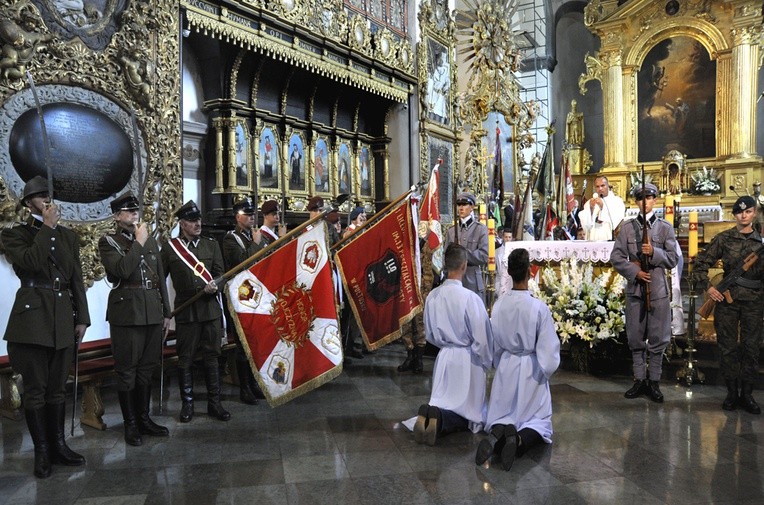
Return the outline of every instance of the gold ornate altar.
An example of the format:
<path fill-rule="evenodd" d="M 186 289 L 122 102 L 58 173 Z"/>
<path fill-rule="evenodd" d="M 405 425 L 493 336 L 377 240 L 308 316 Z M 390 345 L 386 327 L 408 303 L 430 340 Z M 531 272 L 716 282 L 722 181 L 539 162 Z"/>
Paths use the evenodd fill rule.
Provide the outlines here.
<path fill-rule="evenodd" d="M 585 9 L 585 24 L 601 40 L 601 50 L 585 57 L 586 70 L 579 79 L 580 93 L 585 94 L 590 80 L 601 82 L 604 118 L 604 164 L 602 168 L 620 196 L 625 197 L 629 187 L 629 174 L 644 164 L 646 172 L 663 185 L 661 173 L 665 165 L 663 158 L 673 147 L 668 140 L 661 154 L 646 154 L 648 150 L 644 143 L 640 144 L 640 135 L 647 137 L 644 125 L 664 121 L 678 138 L 699 124 L 704 125 L 693 149 L 676 149 L 675 158 L 687 160 L 681 168 L 691 172 L 704 165 L 722 172 L 720 200 L 722 204 L 731 204 L 737 198 L 730 185 L 739 193 L 746 193 L 756 180 L 762 180 L 762 157 L 755 152 L 755 116 L 759 69 L 762 64 L 762 2 L 750 0 L 713 1 L 691 0 L 670 4 L 648 0 L 633 0 L 620 6 L 616 0 L 591 0 Z M 710 76 L 677 73 L 686 62 L 674 61 L 667 54 L 681 45 L 689 46 L 687 60 Z M 706 87 L 705 102 L 696 101 L 695 106 L 706 106 L 705 116 L 696 112 L 691 101 L 695 90 L 701 89 L 701 84 Z"/>

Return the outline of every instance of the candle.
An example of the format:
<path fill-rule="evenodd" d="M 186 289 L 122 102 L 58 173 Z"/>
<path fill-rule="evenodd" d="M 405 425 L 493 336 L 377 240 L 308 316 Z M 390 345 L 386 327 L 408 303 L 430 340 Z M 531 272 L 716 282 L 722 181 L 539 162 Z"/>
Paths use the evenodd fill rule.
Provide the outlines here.
<path fill-rule="evenodd" d="M 664 202 L 664 219 L 673 225 L 674 205 L 674 195 L 666 194 Z"/>
<path fill-rule="evenodd" d="M 481 224 L 486 225 L 487 214 L 486 211 L 486 204 L 482 203 L 479 206 L 479 220 Z"/>
<path fill-rule="evenodd" d="M 689 234 L 688 251 L 688 255 L 691 260 L 697 256 L 698 250 L 698 215 L 697 211 L 689 211 Z"/>
<path fill-rule="evenodd" d="M 495 220 L 492 218 L 487 220 L 488 225 L 488 272 L 495 272 L 496 268 L 495 253 Z"/>

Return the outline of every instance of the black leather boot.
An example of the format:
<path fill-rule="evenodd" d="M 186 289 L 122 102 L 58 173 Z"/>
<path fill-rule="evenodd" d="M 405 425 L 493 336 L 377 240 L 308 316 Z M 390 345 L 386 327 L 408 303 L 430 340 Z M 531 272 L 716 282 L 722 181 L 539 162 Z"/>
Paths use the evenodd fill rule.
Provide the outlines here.
<path fill-rule="evenodd" d="M 723 410 L 731 411 L 735 410 L 738 403 L 739 398 L 738 393 L 738 379 L 726 379 L 725 382 L 727 389 L 727 394 L 722 404 Z"/>
<path fill-rule="evenodd" d="M 118 391 L 119 402 L 123 416 L 124 430 L 124 439 L 127 444 L 134 446 L 142 446 L 142 438 L 137 423 L 135 411 L 135 407 L 133 403 L 134 390 L 128 391 Z"/>
<path fill-rule="evenodd" d="M 398 372 L 412 371 L 414 363 L 414 354 L 416 350 L 412 349 L 407 351 L 407 356 L 402 364 L 397 367 Z"/>
<path fill-rule="evenodd" d="M 220 375 L 217 360 L 212 360 L 205 363 L 205 377 L 208 396 L 207 413 L 211 416 L 222 421 L 228 421 L 231 417 L 230 413 L 222 406 L 220 398 Z"/>
<path fill-rule="evenodd" d="M 37 409 L 25 411 L 26 422 L 32 439 L 34 444 L 34 452 L 35 456 L 34 467 L 34 475 L 39 478 L 48 478 L 51 474 L 51 465 L 48 441 L 46 430 L 46 415 L 45 408 L 42 407 Z"/>
<path fill-rule="evenodd" d="M 46 404 L 46 421 L 48 429 L 47 433 L 52 463 L 68 466 L 81 466 L 85 464 L 85 458 L 81 455 L 73 451 L 66 445 L 64 425 L 65 423 L 65 403 L 50 405 L 52 404 Z"/>
<path fill-rule="evenodd" d="M 488 438 L 481 440 L 476 451 L 475 462 L 477 465 L 481 465 L 487 461 L 493 454 L 500 454 L 504 444 L 506 441 L 504 434 L 505 425 L 494 425 L 489 434 Z"/>
<path fill-rule="evenodd" d="M 250 405 L 255 405 L 259 402 L 251 387 L 252 381 L 249 379 L 252 374 L 248 360 L 237 360 L 236 363 L 237 373 L 239 381 L 240 391 L 240 400 L 244 403 Z"/>
<path fill-rule="evenodd" d="M 748 412 L 752 414 L 758 415 L 762 412 L 760 408 L 752 396 L 753 384 L 749 382 L 742 381 L 741 386 L 741 395 L 739 401 L 741 407 Z"/>
<path fill-rule="evenodd" d="M 643 394 L 647 394 L 648 387 L 647 386 L 647 379 L 635 379 L 635 380 L 631 388 L 624 393 L 624 397 L 629 399 L 633 399 L 638 397 Z"/>
<path fill-rule="evenodd" d="M 648 395 L 650 399 L 654 402 L 659 403 L 663 403 L 664 397 L 660 389 L 659 385 L 659 381 L 655 380 L 648 380 Z"/>
<path fill-rule="evenodd" d="M 151 384 L 136 384 L 134 391 L 134 405 L 138 413 L 137 418 L 138 429 L 141 435 L 159 436 L 161 437 L 169 435 L 169 431 L 166 427 L 156 424 L 150 417 L 151 389 Z"/>
<path fill-rule="evenodd" d="M 423 372 L 423 368 L 422 356 L 425 348 L 418 346 L 413 349 L 413 362 L 412 369 L 413 373 L 418 374 Z"/>
<path fill-rule="evenodd" d="M 180 422 L 185 423 L 190 422 L 192 419 L 194 414 L 193 391 L 193 377 L 190 368 L 178 368 L 178 375 L 180 394 L 182 405 L 179 417 Z"/>
<path fill-rule="evenodd" d="M 250 372 L 248 374 L 248 380 L 250 384 L 250 389 L 258 400 L 265 399 L 265 395 L 258 384 L 253 373 L 250 368 Z"/>

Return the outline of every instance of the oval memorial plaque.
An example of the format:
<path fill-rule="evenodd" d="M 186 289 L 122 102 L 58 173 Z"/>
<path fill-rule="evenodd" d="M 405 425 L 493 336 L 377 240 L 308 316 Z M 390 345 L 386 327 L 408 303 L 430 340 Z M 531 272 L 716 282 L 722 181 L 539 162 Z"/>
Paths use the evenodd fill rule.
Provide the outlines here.
<path fill-rule="evenodd" d="M 42 106 L 45 124 L 51 147 L 50 160 L 53 174 L 55 198 L 66 202 L 81 203 L 97 202 L 123 189 L 129 183 L 133 168 L 133 151 L 130 139 L 119 125 L 101 112 L 76 103 L 53 103 Z M 30 109 L 20 115 L 12 127 L 9 142 L 9 151 L 13 165 L 20 177 L 26 181 L 37 175 L 47 176 L 45 150 L 37 110 Z"/>

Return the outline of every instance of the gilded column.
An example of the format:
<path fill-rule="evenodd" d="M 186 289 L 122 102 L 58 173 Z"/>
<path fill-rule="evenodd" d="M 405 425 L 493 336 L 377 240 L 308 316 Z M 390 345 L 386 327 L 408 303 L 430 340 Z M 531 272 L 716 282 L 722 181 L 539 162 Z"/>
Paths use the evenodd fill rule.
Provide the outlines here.
<path fill-rule="evenodd" d="M 637 154 L 637 133 L 638 111 L 636 91 L 637 87 L 638 66 L 623 66 L 623 80 L 624 126 L 625 130 L 623 158 L 627 165 L 635 165 L 638 163 Z M 632 118 L 630 122 L 627 118 Z"/>
<path fill-rule="evenodd" d="M 758 41 L 761 31 L 761 26 L 735 27 L 732 31 L 734 39 L 734 45 L 732 51 L 732 68 L 733 72 L 731 89 L 733 90 L 731 111 L 735 120 L 730 122 L 732 129 L 732 156 L 739 158 L 747 158 L 755 154 L 755 110 L 758 79 L 759 50 Z"/>
<path fill-rule="evenodd" d="M 224 191 L 223 182 L 223 136 L 221 118 L 213 118 L 213 126 L 215 133 L 215 181 L 216 181 L 213 193 L 220 193 Z"/>
<path fill-rule="evenodd" d="M 620 168 L 625 166 L 625 144 L 624 140 L 625 124 L 624 94 L 623 85 L 623 72 L 621 64 L 621 55 L 619 50 L 612 50 L 603 55 L 606 61 L 607 77 L 602 83 L 603 89 L 603 98 L 605 103 L 604 160 L 604 168 Z"/>
<path fill-rule="evenodd" d="M 734 73 L 732 62 L 732 54 L 730 50 L 723 54 L 719 54 L 717 58 L 716 118 L 723 118 L 717 122 L 716 155 L 718 159 L 725 159 L 731 156 L 733 152 L 732 140 L 732 132 L 735 122 L 732 118 L 734 117 L 732 101 L 735 93 L 732 87 L 718 85 L 718 83 L 732 82 Z"/>
<path fill-rule="evenodd" d="M 231 191 L 236 182 L 236 168 L 235 164 L 236 156 L 236 135 L 234 122 L 229 119 L 225 120 L 227 135 L 227 147 L 228 157 L 227 155 L 228 166 L 227 191 Z"/>

